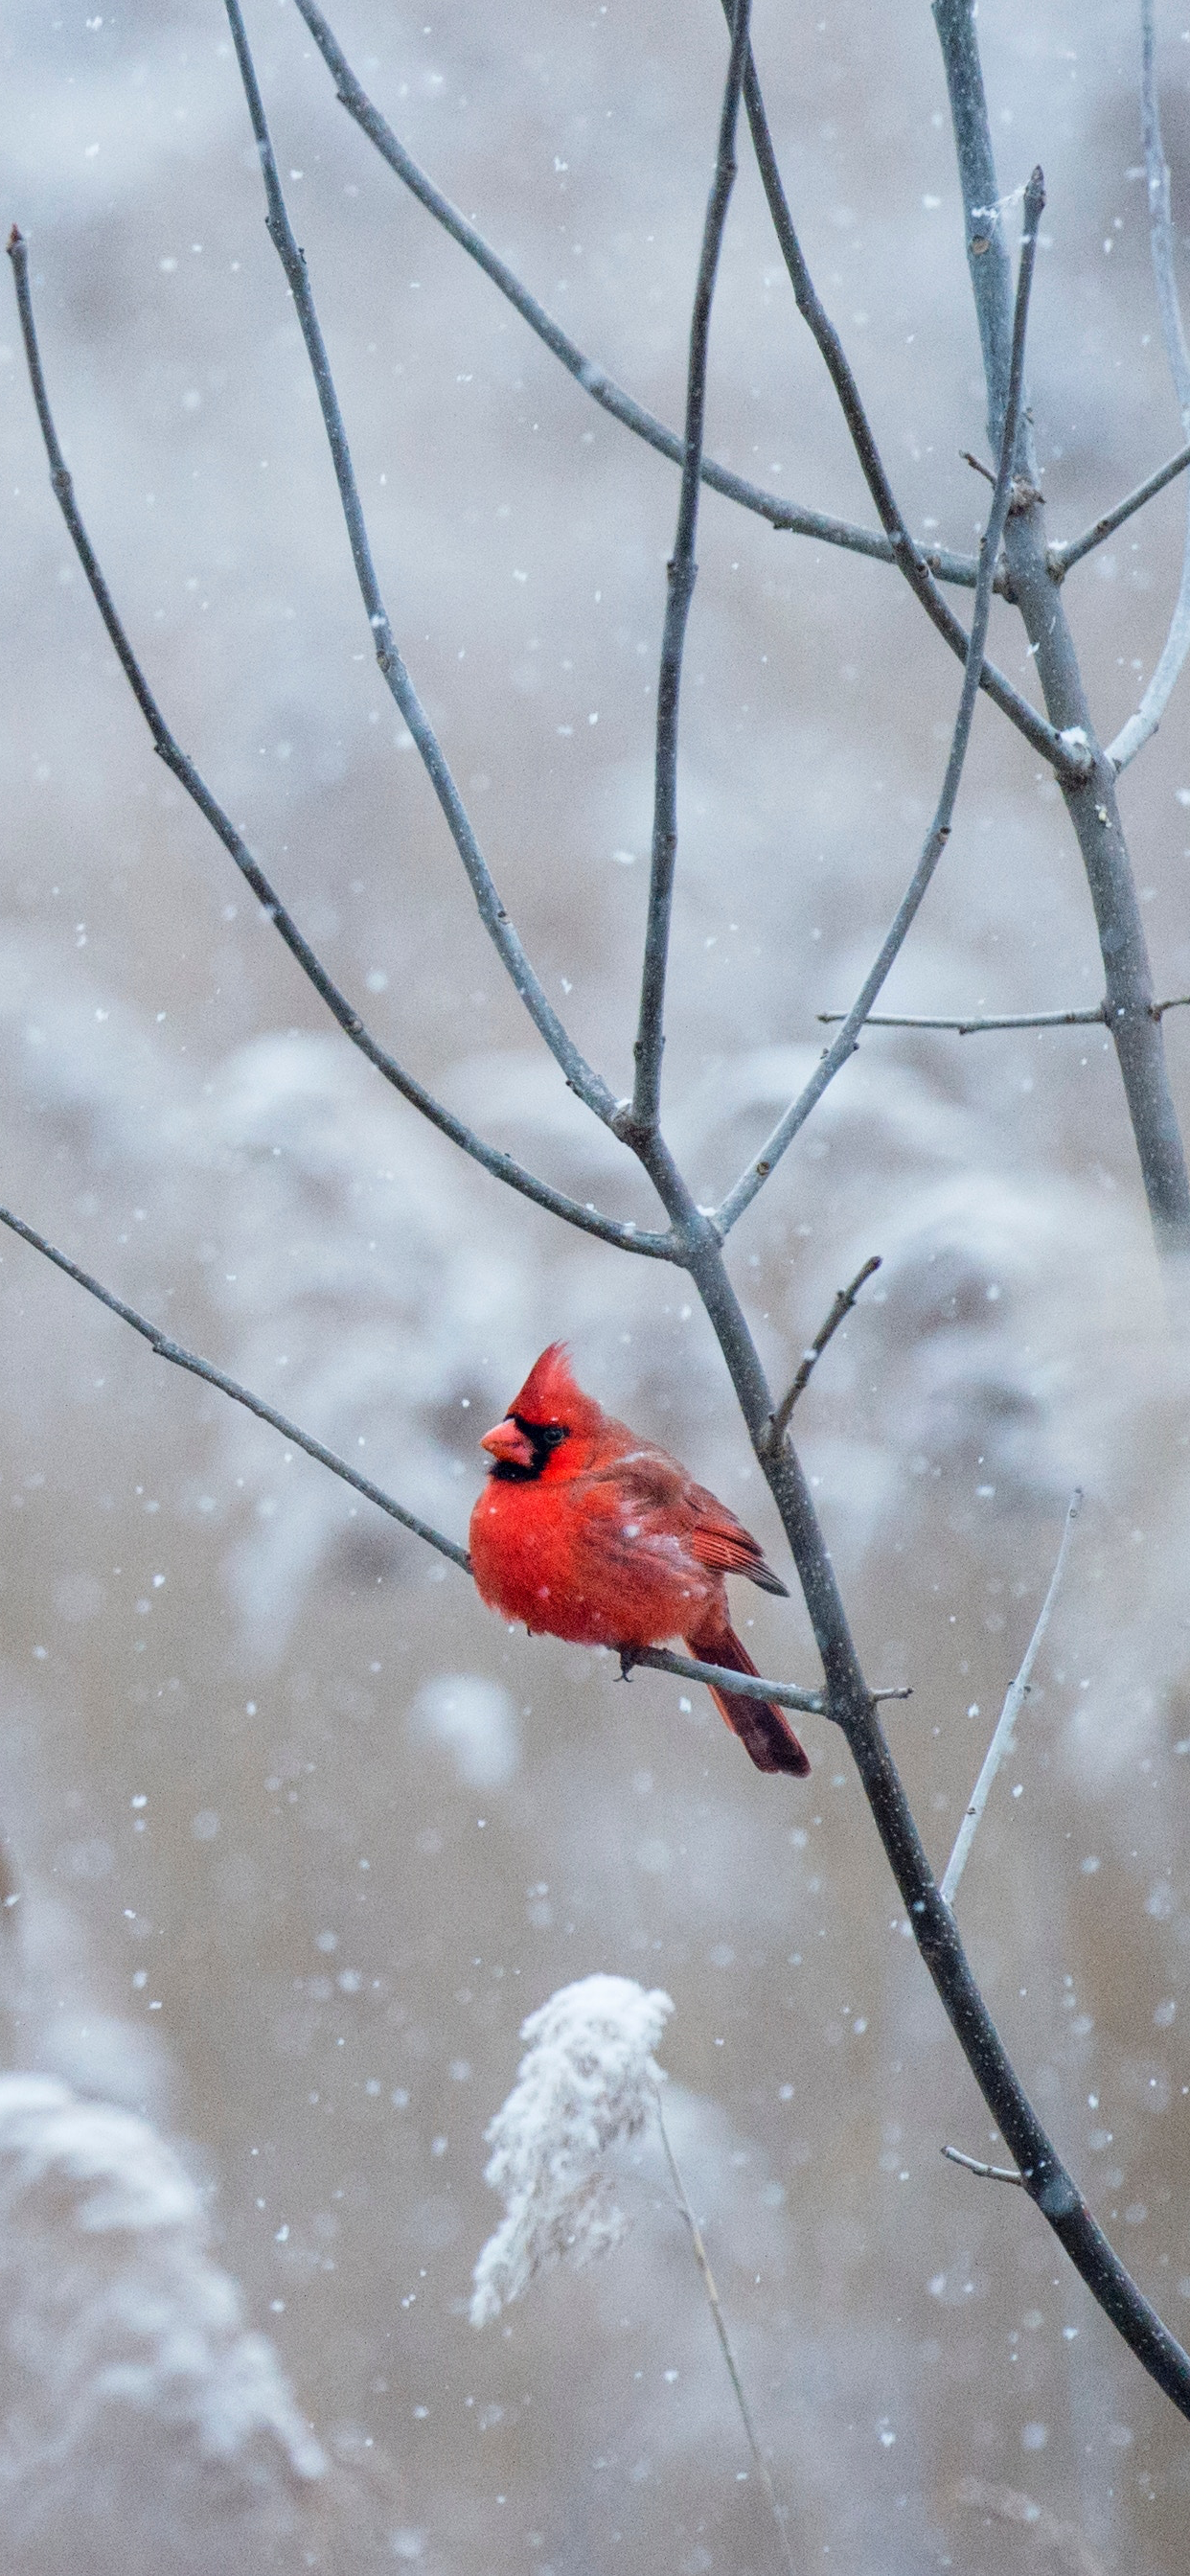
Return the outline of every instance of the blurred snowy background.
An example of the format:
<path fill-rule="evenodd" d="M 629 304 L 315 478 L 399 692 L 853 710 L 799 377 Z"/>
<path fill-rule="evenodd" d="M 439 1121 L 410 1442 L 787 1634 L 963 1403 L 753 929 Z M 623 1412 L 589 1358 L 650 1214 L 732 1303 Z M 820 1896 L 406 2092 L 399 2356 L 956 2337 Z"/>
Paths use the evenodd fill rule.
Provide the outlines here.
<path fill-rule="evenodd" d="M 1030 2211 L 940 2163 L 945 2138 L 979 2154 L 989 2127 L 908 1939 L 854 1779 L 820 1721 L 807 1791 L 755 1775 L 700 1693 L 498 1626 L 460 1578 L 261 1427 L 174 1373 L 21 1245 L 0 1258 L 2 2002 L 0 2277 L 5 2281 L 0 2567 L 27 2570 L 419 2565 L 506 2575 L 770 2570 L 773 2548 L 685 2238 L 659 2173 L 642 2181 L 631 2244 L 580 2280 L 559 2274 L 478 2338 L 466 2318 L 471 2264 L 494 2223 L 482 2131 L 514 2078 L 522 2017 L 563 1983 L 601 1969 L 668 1989 L 676 2133 L 801 2559 L 882 2576 L 929 2566 L 1180 2565 L 1189 2489 L 1183 2427 L 1112 2336 Z M 1163 1314 L 1113 1061 L 1098 1031 L 971 1039 L 871 1034 L 735 1238 L 734 1271 L 778 1378 L 869 1251 L 886 1263 L 800 1408 L 801 1436 L 872 1677 L 914 1686 L 888 1724 L 939 1864 L 1046 1586 L 1072 1483 L 1089 1497 L 1038 1685 L 963 1884 L 962 1922 L 1011 2052 L 1098 2212 L 1179 2332 L 1190 2326 L 1190 2068 L 1181 2033 L 1190 1924 L 1190 1382 Z M 148 745 L 53 507 L 10 309 L 0 331 L 5 507 L 1 1197 L 128 1297 L 461 1536 L 478 1480 L 476 1438 L 555 1334 L 601 1397 L 682 1453 L 778 1549 L 709 1333 L 675 1275 L 565 1233 L 453 1154 L 350 1053 Z M 88 525 L 169 718 L 376 1032 L 464 1114 L 582 1197 L 650 1218 L 634 1167 L 568 1098 L 503 980 L 371 652 L 218 0 L 124 0 L 114 13 L 5 0 L 0 117 L 5 216 L 26 230 L 56 415 Z M 654 683 L 676 476 L 588 402 L 348 124 L 294 7 L 253 0 L 248 26 L 332 354 L 394 626 L 545 983 L 608 1078 L 626 1084 L 649 825 Z M 702 1199 L 724 1186 L 804 1073 L 880 938 L 932 808 L 959 679 L 891 570 L 790 539 L 706 494 L 687 668 L 668 1094 L 670 1130 Z M 418 12 L 348 0 L 333 21 L 358 71 L 411 148 L 598 360 L 671 423 L 681 416 L 686 324 L 724 61 L 719 9 L 543 4 Z M 757 9 L 756 48 L 796 218 L 918 532 L 966 549 L 980 519 L 983 404 L 939 62 L 928 11 Z M 1030 375 L 1051 535 L 1071 536 L 1179 443 L 1148 268 L 1132 6 L 993 2 L 980 17 L 1004 189 L 1043 159 L 1049 194 Z M 1093 920 L 1055 787 L 985 705 L 950 850 L 887 997 L 894 1010 L 1055 1009 L 1098 997 Z M 817 357 L 798 322 L 745 149 L 713 333 L 710 448 L 782 494 L 871 520 Z M 1140 696 L 1175 596 L 1185 497 L 1177 486 L 1071 577 L 1066 595 L 1105 734 Z M 1188 682 L 1122 791 L 1161 993 L 1190 990 Z M 1190 223 L 1190 58 L 1173 19 L 1161 37 L 1176 222 Z M 762 1668 L 813 1677 L 801 1609 L 759 1602 L 752 1641 Z M 1190 1111 L 1190 1025 L 1165 1023 L 1178 1097 Z M 1021 628 L 997 610 L 996 655 L 1027 685 Z"/>

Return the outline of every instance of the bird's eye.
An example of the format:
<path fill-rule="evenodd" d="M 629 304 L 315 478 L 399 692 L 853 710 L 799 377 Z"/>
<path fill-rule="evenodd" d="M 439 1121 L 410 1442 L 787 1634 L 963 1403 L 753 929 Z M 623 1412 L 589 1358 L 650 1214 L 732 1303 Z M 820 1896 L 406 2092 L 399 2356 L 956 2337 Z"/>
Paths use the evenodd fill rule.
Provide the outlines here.
<path fill-rule="evenodd" d="M 551 1450 L 559 1446 L 568 1435 L 566 1427 L 559 1424 L 549 1424 L 543 1428 L 541 1436 L 546 1446 Z"/>

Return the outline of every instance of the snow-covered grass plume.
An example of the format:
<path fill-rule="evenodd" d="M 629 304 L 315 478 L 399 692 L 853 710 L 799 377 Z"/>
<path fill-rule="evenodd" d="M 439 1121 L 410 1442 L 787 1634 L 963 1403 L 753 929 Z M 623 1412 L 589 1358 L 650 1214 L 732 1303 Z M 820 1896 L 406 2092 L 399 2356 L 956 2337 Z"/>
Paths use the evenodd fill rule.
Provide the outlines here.
<path fill-rule="evenodd" d="M 0 2416 L 0 2516 L 13 2544 L 61 2546 L 64 2533 L 87 2528 L 89 2568 L 224 2569 L 217 2533 L 259 2565 L 272 2565 L 271 2547 L 291 2528 L 299 2491 L 326 2469 L 325 2456 L 303 2420 L 270 2341 L 246 2329 L 240 2288 L 210 2260 L 204 2199 L 177 2156 L 144 2119 L 111 2104 L 81 2099 L 60 2081 L 34 2074 L 0 2074 Z"/>
<path fill-rule="evenodd" d="M 635 1980 L 597 1973 L 560 1989 L 523 2023 L 522 2038 L 528 2043 L 516 2085 L 485 2133 L 493 2150 L 485 2180 L 505 2198 L 506 2217 L 482 2250 L 474 2274 L 471 2321 L 479 2327 L 522 2293 L 537 2273 L 563 2260 L 582 2266 L 620 2241 L 629 2224 L 617 2201 L 608 2159 L 613 2146 L 638 2136 L 654 2109 L 654 2089 L 660 2077 L 652 2056 L 674 2004 L 662 1990 L 645 1991 Z"/>

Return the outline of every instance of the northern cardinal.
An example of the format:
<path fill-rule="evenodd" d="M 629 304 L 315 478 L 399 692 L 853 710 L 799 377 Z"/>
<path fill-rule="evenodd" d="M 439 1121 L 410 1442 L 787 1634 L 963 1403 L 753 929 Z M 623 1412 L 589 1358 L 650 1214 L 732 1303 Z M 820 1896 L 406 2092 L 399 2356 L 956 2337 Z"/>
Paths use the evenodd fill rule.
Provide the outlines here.
<path fill-rule="evenodd" d="M 480 1442 L 494 1463 L 470 1519 L 470 1546 L 475 1584 L 487 1605 L 534 1631 L 632 1653 L 680 1637 L 692 1655 L 752 1676 L 757 1670 L 730 1625 L 724 1576 L 739 1573 L 769 1593 L 786 1596 L 786 1588 L 767 1566 L 760 1546 L 733 1514 L 663 1449 L 641 1439 L 578 1388 L 563 1343 L 545 1349 L 504 1417 Z M 780 1706 L 713 1688 L 711 1697 L 760 1770 L 806 1775 L 810 1762 Z"/>

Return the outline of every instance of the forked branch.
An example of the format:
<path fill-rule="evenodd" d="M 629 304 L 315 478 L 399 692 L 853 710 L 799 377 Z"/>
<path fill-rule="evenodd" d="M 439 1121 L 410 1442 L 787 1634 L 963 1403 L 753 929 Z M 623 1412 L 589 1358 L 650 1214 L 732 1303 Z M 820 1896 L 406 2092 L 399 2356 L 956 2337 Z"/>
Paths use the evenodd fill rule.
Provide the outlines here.
<path fill-rule="evenodd" d="M 944 641 L 961 661 L 971 664 L 971 642 L 939 591 L 923 554 L 912 537 L 897 502 L 852 369 L 837 332 L 819 296 L 803 254 L 781 180 L 754 62 L 750 53 L 744 82 L 744 97 L 761 179 L 797 306 L 809 328 L 830 375 L 857 458 L 898 567 Z M 1064 741 L 994 665 L 984 661 L 987 626 L 985 618 L 975 662 L 976 682 L 1067 784 L 1085 773 L 1087 763 L 1080 747 Z M 992 587 L 999 586 L 998 543 L 988 578 Z"/>
<path fill-rule="evenodd" d="M 416 1110 L 495 1178 L 582 1231 L 627 1250 L 665 1259 L 682 1257 L 671 1237 L 605 1216 L 539 1179 L 507 1154 L 481 1140 L 467 1124 L 444 1106 L 379 1043 L 334 981 L 163 716 L 123 624 L 80 513 L 50 407 L 32 303 L 26 242 L 14 225 L 8 243 L 29 376 L 56 499 L 115 653 L 149 730 L 154 749 L 210 825 L 304 974 L 350 1042 Z"/>
<path fill-rule="evenodd" d="M 334 80 L 339 101 L 387 165 L 440 226 L 478 266 L 579 386 L 605 411 L 675 465 L 682 466 L 685 451 L 683 439 L 640 404 L 582 349 L 484 238 L 418 165 L 362 84 L 315 0 L 294 1 Z M 786 501 L 704 455 L 699 468 L 704 485 L 766 520 L 776 531 L 791 532 L 890 564 L 895 554 L 886 535 Z M 944 548 L 928 548 L 923 558 L 938 578 L 973 587 L 976 574 L 975 560 Z"/>
<path fill-rule="evenodd" d="M 998 466 L 989 515 L 982 543 L 965 671 L 941 793 L 918 863 L 873 965 L 839 1032 L 800 1094 L 774 1128 L 761 1151 L 728 1194 L 717 1213 L 716 1226 L 724 1238 L 751 1203 L 841 1067 L 855 1051 L 863 1027 L 912 926 L 948 840 L 971 733 L 992 599 L 992 581 L 1011 501 L 1017 429 L 1023 397 L 1024 357 L 1038 220 L 1045 200 L 1042 173 L 1034 171 L 1026 193 L 1007 400 Z"/>
<path fill-rule="evenodd" d="M 1050 569 L 1037 500 L 1008 519 L 1005 545 L 1015 598 L 1025 624 L 1048 714 L 1065 738 L 1084 742 L 1090 762 L 1083 781 L 1060 780 L 1096 916 L 1109 1021 L 1154 1231 L 1161 1250 L 1190 1257 L 1190 1180 L 1166 1063 L 1162 1032 L 1152 1015 L 1153 985 L 1142 919 L 1116 795 L 1114 761 L 1100 746 L 1058 584 Z M 932 0 L 950 101 L 963 201 L 968 267 L 983 351 L 990 445 L 998 453 L 1008 397 L 1011 338 L 1010 277 L 994 152 L 977 39 L 974 0 Z M 1022 487 L 1036 492 L 1038 477 L 1027 413 L 1017 429 L 1017 466 Z"/>

